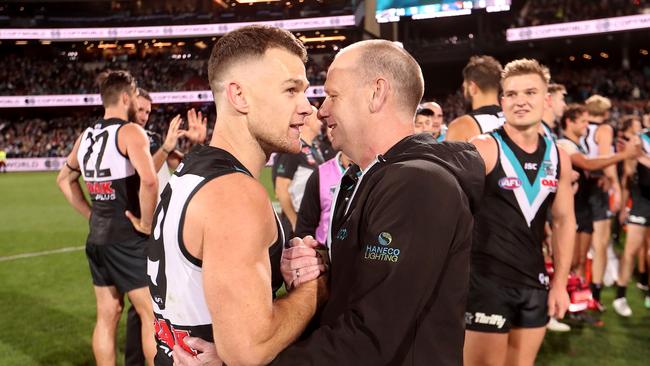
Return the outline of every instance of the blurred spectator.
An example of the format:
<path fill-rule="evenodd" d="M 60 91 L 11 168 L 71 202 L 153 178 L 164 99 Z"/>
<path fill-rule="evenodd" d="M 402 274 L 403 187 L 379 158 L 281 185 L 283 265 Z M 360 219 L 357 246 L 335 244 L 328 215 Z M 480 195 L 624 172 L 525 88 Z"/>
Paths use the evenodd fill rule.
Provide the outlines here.
<path fill-rule="evenodd" d="M 605 18 L 639 14 L 650 9 L 650 0 L 595 0 L 591 1 L 577 0 L 527 0 L 526 4 L 522 7 L 518 17 L 516 27 L 531 26 Z"/>
<path fill-rule="evenodd" d="M 3 66 L 0 70 L 0 95 L 36 95 L 59 94 L 85 94 L 98 92 L 95 81 L 98 74 L 107 69 L 128 69 L 136 79 L 139 86 L 152 92 L 176 91 L 209 90 L 207 71 L 207 60 L 197 59 L 177 60 L 169 58 L 170 54 L 163 57 L 146 58 L 141 60 L 117 61 L 76 62 L 58 58 L 51 60 L 38 59 L 18 56 L 14 54 L 3 55 L 4 59 Z M 322 65 L 310 58 L 306 66 L 311 85 L 323 85 L 327 68 L 331 60 L 327 59 L 327 65 Z"/>
<path fill-rule="evenodd" d="M 113 27 L 134 25 L 143 26 L 160 25 L 222 23 L 267 20 L 276 20 L 353 14 L 359 1 L 355 0 L 291 0 L 260 2 L 253 4 L 242 4 L 229 0 L 139 0 L 137 1 L 108 1 L 64 2 L 58 1 L 51 4 L 41 1 L 0 4 L 0 27 L 58 27 L 92 25 Z"/>
<path fill-rule="evenodd" d="M 44 157 L 67 156 L 73 147 L 76 136 L 80 135 L 83 130 L 98 119 L 99 114 L 91 112 L 87 113 L 79 113 L 74 116 L 64 117 L 58 117 L 50 119 L 40 118 L 31 118 L 12 121 L 0 119 L 0 146 L 4 146 L 8 158 L 21 157 Z M 172 105 L 157 105 L 149 120 L 148 129 L 160 134 L 164 138 L 169 122 L 174 116 L 187 110 L 188 106 L 180 104 Z M 196 109 L 202 111 L 203 115 L 208 117 L 208 134 L 207 141 L 209 141 L 213 126 L 210 121 L 215 121 L 215 116 L 211 105 L 205 104 Z M 180 139 L 178 149 L 182 152 L 187 152 L 192 144 L 186 139 Z"/>

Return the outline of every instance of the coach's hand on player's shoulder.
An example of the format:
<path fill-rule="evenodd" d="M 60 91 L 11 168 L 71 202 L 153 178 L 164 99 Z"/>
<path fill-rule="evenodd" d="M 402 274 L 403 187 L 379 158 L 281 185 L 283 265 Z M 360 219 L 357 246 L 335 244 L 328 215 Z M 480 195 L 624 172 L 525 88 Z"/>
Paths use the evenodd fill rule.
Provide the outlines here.
<path fill-rule="evenodd" d="M 125 214 L 131 222 L 135 229 L 139 232 L 148 235 L 152 234 L 151 233 L 151 223 L 147 223 L 142 221 L 142 219 L 137 217 L 127 210 Z"/>
<path fill-rule="evenodd" d="M 548 298 L 548 314 L 550 317 L 554 317 L 558 319 L 562 319 L 569 307 L 570 303 L 570 299 L 567 291 L 566 286 L 554 286 L 552 285 L 549 291 Z"/>
<path fill-rule="evenodd" d="M 184 337 L 183 342 L 199 353 L 195 356 L 186 351 L 180 346 L 178 344 L 173 347 L 173 352 L 174 366 L 220 366 L 224 364 L 219 357 L 214 343 L 208 342 L 200 338 L 194 337 Z"/>
<path fill-rule="evenodd" d="M 303 239 L 297 238 L 293 238 L 290 242 L 290 247 L 283 250 L 281 261 L 281 270 L 287 289 L 290 290 L 305 283 L 316 279 L 322 275 L 327 269 L 325 258 L 315 249 L 320 245 L 312 236 L 307 236 Z"/>

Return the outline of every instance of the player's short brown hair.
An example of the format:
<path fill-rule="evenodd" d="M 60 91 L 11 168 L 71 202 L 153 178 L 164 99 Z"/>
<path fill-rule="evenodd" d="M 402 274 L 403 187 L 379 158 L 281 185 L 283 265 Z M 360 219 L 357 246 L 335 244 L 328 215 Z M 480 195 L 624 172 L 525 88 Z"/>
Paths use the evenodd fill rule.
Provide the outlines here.
<path fill-rule="evenodd" d="M 474 82 L 482 92 L 499 91 L 502 69 L 501 63 L 491 56 L 482 55 L 480 56 L 472 56 L 467 65 L 462 69 L 463 77 L 465 82 Z"/>
<path fill-rule="evenodd" d="M 149 93 L 144 89 L 138 87 L 137 89 L 138 91 L 138 96 L 142 97 L 152 103 L 152 99 Z"/>
<path fill-rule="evenodd" d="M 557 92 L 561 92 L 562 94 L 566 94 L 566 89 L 564 85 L 555 83 L 551 83 L 548 87 L 548 92 L 549 94 L 553 94 Z"/>
<path fill-rule="evenodd" d="M 567 120 L 576 121 L 578 118 L 580 116 L 586 112 L 585 106 L 581 104 L 577 104 L 569 104 L 566 108 L 562 116 L 561 121 L 561 125 L 562 129 L 566 129 L 567 125 Z"/>
<path fill-rule="evenodd" d="M 124 92 L 129 93 L 135 93 L 137 89 L 135 80 L 129 72 L 124 70 L 110 70 L 102 73 L 98 76 L 97 81 L 100 91 L 102 102 L 105 107 L 116 104 L 120 95 Z"/>
<path fill-rule="evenodd" d="M 267 50 L 273 48 L 280 48 L 298 56 L 303 62 L 307 62 L 307 55 L 305 47 L 294 35 L 287 31 L 279 28 L 269 26 L 257 25 L 252 25 L 237 29 L 226 34 L 217 41 L 212 50 L 208 65 L 208 74 L 210 86 L 215 93 L 219 88 L 218 84 L 226 71 L 232 66 L 246 59 L 253 58 L 262 57 Z"/>

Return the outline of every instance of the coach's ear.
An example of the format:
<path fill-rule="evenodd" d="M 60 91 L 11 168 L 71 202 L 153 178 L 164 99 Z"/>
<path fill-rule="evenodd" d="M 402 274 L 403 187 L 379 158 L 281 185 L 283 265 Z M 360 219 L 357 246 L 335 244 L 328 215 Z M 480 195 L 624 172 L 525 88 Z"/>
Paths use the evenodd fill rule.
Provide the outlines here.
<path fill-rule="evenodd" d="M 387 101 L 390 90 L 390 83 L 385 79 L 380 77 L 375 80 L 372 85 L 372 95 L 370 99 L 369 108 L 370 112 L 373 113 L 379 112 L 383 107 Z"/>
<path fill-rule="evenodd" d="M 225 88 L 225 92 L 228 102 L 232 105 L 234 109 L 243 114 L 247 114 L 249 111 L 249 106 L 245 97 L 242 86 L 238 82 L 234 81 L 231 81 L 226 84 Z"/>

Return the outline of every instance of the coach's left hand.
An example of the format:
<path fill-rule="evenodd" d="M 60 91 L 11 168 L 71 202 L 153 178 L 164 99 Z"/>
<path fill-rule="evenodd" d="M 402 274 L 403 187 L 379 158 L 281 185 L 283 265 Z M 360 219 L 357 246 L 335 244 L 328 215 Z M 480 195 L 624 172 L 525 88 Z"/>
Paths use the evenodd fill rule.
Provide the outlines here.
<path fill-rule="evenodd" d="M 194 350 L 198 351 L 198 355 L 195 356 L 185 350 L 177 344 L 173 348 L 173 352 L 174 366 L 219 366 L 223 365 L 223 361 L 219 357 L 215 345 L 200 338 L 194 337 L 183 337 L 183 342 Z"/>

